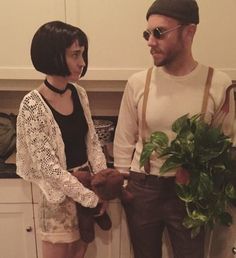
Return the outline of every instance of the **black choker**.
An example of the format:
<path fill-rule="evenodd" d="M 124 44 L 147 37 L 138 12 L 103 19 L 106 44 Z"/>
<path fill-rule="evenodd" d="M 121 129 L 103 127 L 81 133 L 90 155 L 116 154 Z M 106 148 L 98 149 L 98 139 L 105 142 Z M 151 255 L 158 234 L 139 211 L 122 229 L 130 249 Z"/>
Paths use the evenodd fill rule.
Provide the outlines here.
<path fill-rule="evenodd" d="M 68 88 L 68 85 L 66 85 L 65 89 L 62 90 L 55 87 L 46 80 L 48 79 L 45 79 L 44 82 L 45 85 L 51 90 L 56 93 L 61 94 L 65 93 Z"/>

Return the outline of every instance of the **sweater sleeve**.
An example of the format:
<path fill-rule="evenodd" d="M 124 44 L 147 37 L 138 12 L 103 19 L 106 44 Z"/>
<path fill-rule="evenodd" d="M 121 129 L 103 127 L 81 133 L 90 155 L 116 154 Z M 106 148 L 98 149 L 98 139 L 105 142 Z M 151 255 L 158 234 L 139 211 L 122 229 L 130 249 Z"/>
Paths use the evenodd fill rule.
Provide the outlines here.
<path fill-rule="evenodd" d="M 235 109 L 235 98 L 234 94 L 236 86 L 236 84 L 231 84 L 232 82 L 230 78 L 224 73 L 220 71 L 215 71 L 212 82 L 212 86 L 210 90 L 210 97 L 208 103 L 207 111 L 208 119 L 206 120 L 211 120 L 212 126 L 219 127 L 224 133 L 226 135 L 231 138 L 233 145 L 236 146 L 236 123 L 235 114 L 236 116 Z"/>
<path fill-rule="evenodd" d="M 44 111 L 36 101 L 29 97 L 24 99 L 21 105 L 17 120 L 17 173 L 24 178 L 39 185 L 48 200 L 48 201 L 55 202 L 55 193 L 60 192 L 67 196 L 71 197 L 75 201 L 86 207 L 94 207 L 97 205 L 98 199 L 97 195 L 93 192 L 86 188 L 72 175 L 68 171 L 64 169 L 58 156 L 58 147 L 56 143 L 56 137 L 55 126 L 53 126 L 53 117 L 50 119 L 46 118 L 45 109 Z M 63 201 L 62 197 L 59 202 Z"/>
<path fill-rule="evenodd" d="M 92 118 L 91 112 L 90 111 L 89 102 L 86 91 L 81 87 L 77 85 L 77 90 L 80 97 L 81 95 L 81 101 L 89 128 L 89 131 L 87 135 L 87 147 L 88 159 L 92 167 L 94 173 L 96 173 L 102 170 L 103 169 L 107 168 L 105 156 L 102 150 L 102 148 L 97 134 L 94 125 Z"/>
<path fill-rule="evenodd" d="M 115 167 L 122 171 L 122 172 L 127 171 L 130 167 L 138 136 L 138 115 L 137 106 L 135 98 L 134 87 L 132 87 L 132 82 L 128 81 L 125 89 L 121 103 L 119 114 L 118 121 L 115 134 L 114 143 L 114 163 Z"/>

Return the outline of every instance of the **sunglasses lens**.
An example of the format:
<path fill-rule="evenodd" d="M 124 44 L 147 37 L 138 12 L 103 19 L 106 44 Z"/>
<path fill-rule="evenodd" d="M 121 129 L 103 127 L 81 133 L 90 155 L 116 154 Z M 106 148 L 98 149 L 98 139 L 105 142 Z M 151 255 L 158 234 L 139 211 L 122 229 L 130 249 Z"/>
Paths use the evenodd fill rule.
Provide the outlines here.
<path fill-rule="evenodd" d="M 150 36 L 150 32 L 146 31 L 144 31 L 143 34 L 143 38 L 147 41 L 148 41 Z"/>
<path fill-rule="evenodd" d="M 155 28 L 153 31 L 153 34 L 155 38 L 160 39 L 162 34 L 161 30 L 159 28 Z"/>
<path fill-rule="evenodd" d="M 151 32 L 149 31 L 147 30 L 143 32 L 143 35 L 144 39 L 148 41 L 151 34 L 152 33 L 153 35 L 156 39 L 160 39 L 162 35 L 162 32 L 160 28 L 156 28 Z"/>

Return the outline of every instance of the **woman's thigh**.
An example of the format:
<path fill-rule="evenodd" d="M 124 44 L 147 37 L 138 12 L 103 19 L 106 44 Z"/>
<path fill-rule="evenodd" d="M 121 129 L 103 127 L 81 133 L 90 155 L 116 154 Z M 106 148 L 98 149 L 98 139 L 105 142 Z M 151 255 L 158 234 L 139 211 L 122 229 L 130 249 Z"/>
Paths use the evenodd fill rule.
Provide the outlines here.
<path fill-rule="evenodd" d="M 39 207 L 38 211 L 39 215 L 39 232 L 42 240 L 47 242 L 54 243 L 72 243 L 80 238 L 79 230 L 78 225 L 78 220 L 76 212 L 75 202 L 71 199 L 67 197 L 62 203 L 58 203 L 56 204 L 48 202 L 43 194 L 41 194 L 39 203 Z"/>
<path fill-rule="evenodd" d="M 63 243 L 51 243 L 46 241 L 42 241 L 42 250 L 43 258 L 70 258 L 68 257 L 69 249 L 69 245 L 71 244 Z"/>
<path fill-rule="evenodd" d="M 88 244 L 82 241 L 82 240 L 78 240 L 71 243 L 53 243 L 45 241 L 42 241 L 42 248 L 43 258 L 84 258 L 85 254 L 87 250 Z"/>

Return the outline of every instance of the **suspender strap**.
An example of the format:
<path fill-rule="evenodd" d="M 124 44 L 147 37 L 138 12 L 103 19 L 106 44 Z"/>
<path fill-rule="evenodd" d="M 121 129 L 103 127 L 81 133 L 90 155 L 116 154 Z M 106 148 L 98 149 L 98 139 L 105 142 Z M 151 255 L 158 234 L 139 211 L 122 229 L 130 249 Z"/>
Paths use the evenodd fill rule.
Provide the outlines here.
<path fill-rule="evenodd" d="M 142 112 L 142 132 L 141 130 L 142 136 L 142 140 L 143 144 L 145 143 L 146 131 L 147 127 L 146 118 L 146 112 L 148 96 L 150 87 L 150 83 L 152 71 L 153 68 L 152 67 L 148 69 L 146 79 L 144 91 L 143 101 Z"/>
<path fill-rule="evenodd" d="M 146 136 L 147 123 L 146 122 L 146 113 L 147 103 L 150 86 L 151 76 L 153 68 L 154 67 L 152 67 L 148 69 L 146 79 L 144 91 L 143 101 L 142 112 L 141 133 L 143 146 L 145 144 Z M 147 174 L 151 173 L 150 172 L 150 161 L 148 158 L 148 160 L 144 165 L 144 169 Z"/>
<path fill-rule="evenodd" d="M 209 97 L 209 93 L 212 79 L 213 74 L 213 70 L 214 71 L 212 67 L 209 67 L 208 71 L 207 80 L 206 80 L 204 93 L 202 105 L 201 113 L 204 117 L 205 112 L 206 114 L 207 105 Z"/>

